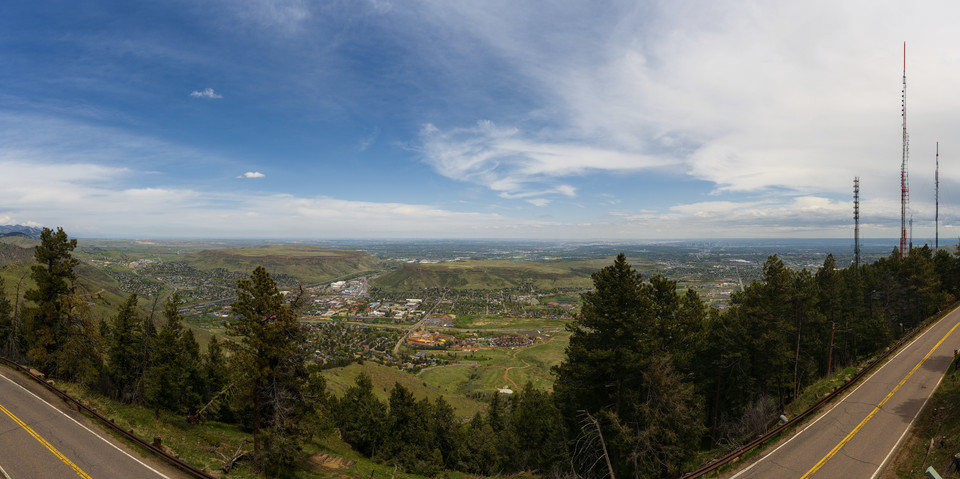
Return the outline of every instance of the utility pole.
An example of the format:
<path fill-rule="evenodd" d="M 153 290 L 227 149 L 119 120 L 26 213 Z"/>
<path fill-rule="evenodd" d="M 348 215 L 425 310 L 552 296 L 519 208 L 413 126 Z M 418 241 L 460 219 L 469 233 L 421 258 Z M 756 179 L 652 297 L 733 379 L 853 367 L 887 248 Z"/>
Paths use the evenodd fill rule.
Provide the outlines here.
<path fill-rule="evenodd" d="M 935 181 L 935 201 L 936 205 L 935 214 L 935 250 L 939 250 L 939 141 L 936 144 L 936 158 Z"/>

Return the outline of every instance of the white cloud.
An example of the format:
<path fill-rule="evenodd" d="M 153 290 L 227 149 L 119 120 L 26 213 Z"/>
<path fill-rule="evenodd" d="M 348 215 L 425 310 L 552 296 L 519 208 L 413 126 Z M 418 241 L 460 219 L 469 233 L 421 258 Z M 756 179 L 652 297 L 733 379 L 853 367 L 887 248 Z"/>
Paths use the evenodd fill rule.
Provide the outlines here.
<path fill-rule="evenodd" d="M 258 172 L 253 172 L 247 171 L 249 172 L 245 172 L 243 175 L 236 177 L 239 178 L 263 178 L 266 176 L 262 173 Z"/>
<path fill-rule="evenodd" d="M 192 97 L 197 98 L 218 99 L 223 98 L 221 94 L 216 93 L 213 88 L 204 88 L 206 89 L 191 92 L 190 95 Z"/>
<path fill-rule="evenodd" d="M 577 176 L 596 171 L 636 171 L 665 164 L 662 159 L 626 151 L 619 151 L 581 144 L 549 140 L 533 140 L 516 128 L 502 128 L 489 121 L 480 121 L 473 127 L 442 131 L 430 123 L 421 128 L 421 152 L 425 161 L 441 175 L 453 179 L 485 186 L 500 193 L 503 198 L 522 198 L 556 194 L 571 197 L 576 195 L 576 187 L 558 182 L 558 178 Z"/>
<path fill-rule="evenodd" d="M 539 108 L 520 120 L 510 119 L 468 127 L 435 123 L 422 131 L 425 160 L 443 175 L 515 195 L 541 190 L 561 179 L 601 172 L 638 172 L 657 167 L 711 183 L 718 194 L 783 192 L 803 196 L 850 197 L 854 175 L 878 198 L 899 198 L 901 46 L 907 39 L 908 110 L 911 116 L 911 174 L 915 197 L 932 194 L 932 164 L 934 141 L 948 137 L 960 121 L 960 97 L 951 91 L 960 80 L 960 47 L 939 40 L 950 36 L 955 28 L 947 19 L 960 15 L 960 4 L 941 2 L 923 9 L 903 9 L 897 2 L 843 3 L 816 1 L 812 4 L 677 2 L 615 4 L 603 12 L 582 13 L 576 5 L 547 11 L 512 2 L 459 4 L 427 2 L 437 26 L 465 33 L 463 41 L 485 45 L 496 58 L 514 69 L 507 80 L 539 95 Z M 576 25 L 575 29 L 558 29 L 560 25 Z"/>

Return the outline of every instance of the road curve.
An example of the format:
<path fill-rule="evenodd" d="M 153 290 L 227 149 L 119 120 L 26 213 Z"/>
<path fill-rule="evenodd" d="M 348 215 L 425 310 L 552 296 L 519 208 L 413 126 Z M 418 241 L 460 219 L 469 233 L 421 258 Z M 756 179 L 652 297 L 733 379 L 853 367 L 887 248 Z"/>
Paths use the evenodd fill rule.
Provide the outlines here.
<path fill-rule="evenodd" d="M 183 477 L 181 473 L 151 459 L 147 459 L 117 443 L 113 438 L 104 437 L 104 433 L 78 412 L 65 409 L 63 402 L 16 372 L 0 366 L 0 479 L 52 478 L 166 478 Z"/>
<path fill-rule="evenodd" d="M 937 387 L 953 358 L 953 350 L 960 348 L 960 308 L 951 312 L 906 345 L 858 386 L 811 422 L 773 448 L 761 453 L 760 457 L 731 476 L 736 479 L 759 478 L 875 478 L 898 447 L 920 411 Z"/>

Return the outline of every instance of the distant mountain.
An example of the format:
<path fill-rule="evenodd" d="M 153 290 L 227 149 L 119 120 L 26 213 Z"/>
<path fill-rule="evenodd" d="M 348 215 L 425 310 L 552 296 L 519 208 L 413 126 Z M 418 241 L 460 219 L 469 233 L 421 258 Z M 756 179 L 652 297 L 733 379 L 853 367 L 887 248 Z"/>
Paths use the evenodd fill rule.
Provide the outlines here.
<path fill-rule="evenodd" d="M 0 237 L 12 234 L 20 233 L 34 239 L 39 240 L 43 228 L 20 225 L 0 225 Z"/>

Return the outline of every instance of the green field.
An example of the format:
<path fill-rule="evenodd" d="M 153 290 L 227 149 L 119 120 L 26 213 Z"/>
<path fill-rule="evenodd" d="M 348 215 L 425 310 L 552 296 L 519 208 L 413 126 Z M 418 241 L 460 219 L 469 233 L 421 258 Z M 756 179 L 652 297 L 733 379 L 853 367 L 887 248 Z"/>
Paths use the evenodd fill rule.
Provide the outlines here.
<path fill-rule="evenodd" d="M 352 364 L 345 367 L 325 370 L 323 374 L 327 381 L 328 389 L 335 395 L 339 397 L 350 387 L 354 385 L 356 377 L 363 371 L 371 377 L 374 387 L 374 394 L 382 401 L 387 402 L 391 390 L 397 381 L 412 392 L 418 399 L 426 397 L 432 401 L 439 396 L 443 396 L 451 405 L 460 418 L 469 418 L 486 407 L 486 403 L 460 395 L 453 394 L 448 390 L 429 383 L 420 378 L 404 372 L 396 368 L 382 365 L 368 361 L 363 364 Z"/>
<path fill-rule="evenodd" d="M 549 290 L 555 288 L 589 288 L 592 284 L 590 275 L 603 267 L 612 263 L 612 258 L 571 261 L 536 261 L 488 260 L 467 260 L 428 264 L 405 264 L 400 268 L 380 276 L 372 282 L 373 286 L 386 290 L 399 291 L 429 288 L 473 289 L 489 289 L 520 288 L 524 286 L 532 286 L 542 290 Z M 637 258 L 630 258 L 632 265 L 637 268 L 653 263 Z"/>
<path fill-rule="evenodd" d="M 569 333 L 564 332 L 555 335 L 547 341 L 523 348 L 511 349 L 485 349 L 468 353 L 463 352 L 454 354 L 461 361 L 476 362 L 476 365 L 462 364 L 425 369 L 418 376 L 426 383 L 453 394 L 468 396 L 480 394 L 489 394 L 507 385 L 512 389 L 521 388 L 530 381 L 535 388 L 551 390 L 555 378 L 550 370 L 552 366 L 559 364 L 563 358 L 565 349 L 569 341 Z M 450 353 L 438 352 L 437 357 L 447 358 Z M 505 372 L 508 379 L 504 379 Z"/>
<path fill-rule="evenodd" d="M 459 315 L 454 320 L 454 324 L 458 329 L 479 330 L 499 330 L 503 329 L 520 330 L 562 330 L 571 320 L 553 319 L 525 318 L 505 317 L 490 315 Z"/>

